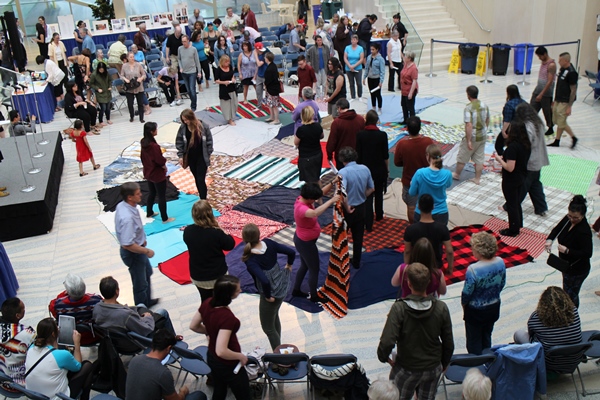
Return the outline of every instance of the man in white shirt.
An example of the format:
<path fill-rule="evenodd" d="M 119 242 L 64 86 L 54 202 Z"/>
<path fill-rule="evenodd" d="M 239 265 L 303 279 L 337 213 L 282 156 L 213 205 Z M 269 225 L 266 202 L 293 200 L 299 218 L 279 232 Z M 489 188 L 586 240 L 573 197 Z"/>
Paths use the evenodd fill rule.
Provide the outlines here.
<path fill-rule="evenodd" d="M 236 30 L 239 24 L 243 24 L 242 20 L 238 15 L 233 13 L 233 8 L 229 6 L 226 10 L 227 15 L 223 18 L 222 23 L 224 25 L 228 26 L 231 30 Z"/>

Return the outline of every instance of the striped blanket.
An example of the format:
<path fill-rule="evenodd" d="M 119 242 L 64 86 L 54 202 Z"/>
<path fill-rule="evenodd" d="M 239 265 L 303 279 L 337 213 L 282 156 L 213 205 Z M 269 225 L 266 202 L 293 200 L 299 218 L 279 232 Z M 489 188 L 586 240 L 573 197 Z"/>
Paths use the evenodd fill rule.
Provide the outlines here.
<path fill-rule="evenodd" d="M 263 105 L 259 108 L 257 108 L 257 100 L 249 100 L 250 106 L 240 103 L 238 104 L 238 108 L 236 114 L 238 117 L 243 118 L 252 119 L 264 117 L 269 115 L 269 111 L 267 107 Z M 280 97 L 281 108 L 280 112 L 285 113 L 293 112 L 295 108 L 294 104 L 289 101 L 285 99 Z M 222 112 L 220 106 L 214 106 L 206 108 L 208 111 L 215 112 L 221 114 Z"/>
<path fill-rule="evenodd" d="M 337 193 L 341 195 L 334 208 L 333 219 L 332 242 L 331 253 L 326 281 L 318 291 L 320 296 L 329 300 L 323 303 L 323 308 L 329 312 L 335 318 L 340 319 L 347 315 L 348 305 L 348 295 L 350 276 L 350 269 L 349 250 L 347 228 L 343 215 L 343 202 L 346 195 L 343 187 L 341 181 L 337 182 Z"/>
<path fill-rule="evenodd" d="M 239 179 L 254 182 L 266 183 L 274 186 L 279 185 L 289 188 L 297 188 L 301 186 L 301 182 L 299 179 L 299 174 L 298 167 L 290 162 L 290 159 L 286 158 L 267 156 L 260 154 L 243 163 L 233 168 L 224 174 L 225 177 Z M 328 173 L 329 169 L 321 168 L 321 176 Z"/>

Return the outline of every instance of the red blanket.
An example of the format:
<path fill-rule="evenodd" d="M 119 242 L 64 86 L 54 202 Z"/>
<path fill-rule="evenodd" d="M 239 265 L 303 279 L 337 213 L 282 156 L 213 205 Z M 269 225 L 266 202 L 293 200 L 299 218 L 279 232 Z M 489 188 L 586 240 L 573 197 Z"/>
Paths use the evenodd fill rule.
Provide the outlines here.
<path fill-rule="evenodd" d="M 322 166 L 322 168 L 326 168 L 326 169 L 330 168 L 326 155 L 326 147 L 327 143 L 325 142 L 320 142 L 323 155 Z M 298 164 L 298 156 L 291 161 L 292 164 Z"/>
<path fill-rule="evenodd" d="M 374 221 L 373 232 L 365 232 L 363 242 L 363 246 L 367 252 L 387 248 L 392 248 L 396 249 L 404 244 L 404 235 L 405 231 L 408 226 L 408 222 L 409 221 L 391 218 L 385 218 L 380 221 Z M 332 223 L 322 228 L 322 232 L 330 235 L 332 232 Z M 351 236 L 348 236 L 349 241 L 352 242 Z"/>

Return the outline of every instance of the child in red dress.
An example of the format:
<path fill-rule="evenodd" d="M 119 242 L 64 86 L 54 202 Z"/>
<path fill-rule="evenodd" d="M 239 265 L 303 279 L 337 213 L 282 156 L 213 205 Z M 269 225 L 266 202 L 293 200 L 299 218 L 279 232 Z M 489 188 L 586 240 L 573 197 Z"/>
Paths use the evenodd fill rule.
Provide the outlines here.
<path fill-rule="evenodd" d="M 80 176 L 81 177 L 89 174 L 83 171 L 83 162 L 90 160 L 93 166 L 93 169 L 96 170 L 101 166 L 95 163 L 91 149 L 86 136 L 86 132 L 82 130 L 83 126 L 83 121 L 77 119 L 74 123 L 74 128 L 70 135 L 73 140 L 75 141 L 76 145 L 77 156 L 76 159 L 79 164 Z"/>

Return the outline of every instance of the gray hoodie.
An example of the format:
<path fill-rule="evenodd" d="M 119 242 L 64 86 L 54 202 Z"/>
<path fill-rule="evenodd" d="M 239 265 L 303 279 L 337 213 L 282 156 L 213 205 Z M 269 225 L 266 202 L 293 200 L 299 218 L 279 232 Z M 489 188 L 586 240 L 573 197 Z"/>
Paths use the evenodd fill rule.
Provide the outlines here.
<path fill-rule="evenodd" d="M 143 317 L 138 314 L 137 307 L 128 307 L 127 305 L 115 304 L 109 304 L 102 301 L 94 305 L 93 318 L 95 322 L 100 328 L 109 329 L 115 329 L 127 332 L 134 332 L 144 336 L 147 336 L 154 331 L 155 325 L 153 316 L 149 315 Z"/>

